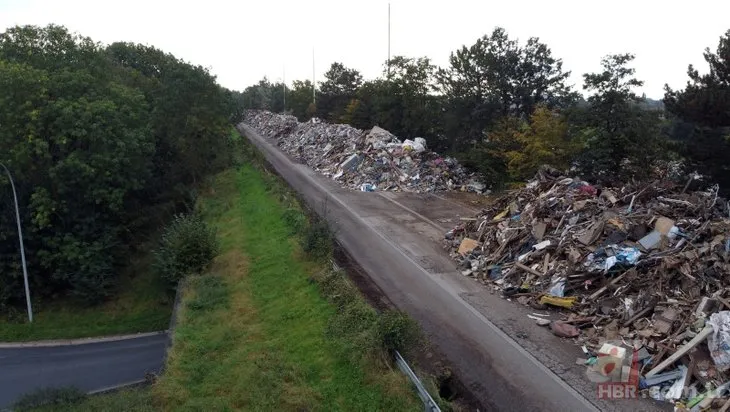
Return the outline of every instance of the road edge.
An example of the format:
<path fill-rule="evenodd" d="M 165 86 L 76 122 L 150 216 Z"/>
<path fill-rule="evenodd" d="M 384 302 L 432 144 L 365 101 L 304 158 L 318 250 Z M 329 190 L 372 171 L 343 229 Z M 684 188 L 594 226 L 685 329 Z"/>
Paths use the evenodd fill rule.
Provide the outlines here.
<path fill-rule="evenodd" d="M 56 340 L 33 341 L 27 342 L 0 342 L 0 349 L 30 348 L 45 347 L 73 346 L 86 344 L 110 342 L 127 340 L 148 337 L 156 336 L 169 333 L 167 329 L 162 331 L 148 332 L 143 333 L 95 337 L 74 339 Z"/>

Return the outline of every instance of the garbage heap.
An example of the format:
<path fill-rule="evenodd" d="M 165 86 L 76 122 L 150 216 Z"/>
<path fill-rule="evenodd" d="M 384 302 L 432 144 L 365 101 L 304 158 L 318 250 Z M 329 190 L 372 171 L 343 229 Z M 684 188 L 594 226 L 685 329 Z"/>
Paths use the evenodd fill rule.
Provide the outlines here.
<path fill-rule="evenodd" d="M 508 194 L 473 218 L 462 218 L 461 224 L 447 233 L 445 242 L 463 274 L 492 287 L 505 296 L 537 309 L 557 308 L 558 312 L 529 317 L 559 336 L 574 338 L 583 348 L 586 358 L 577 360 L 596 382 L 632 382 L 655 398 L 674 401 L 679 410 L 706 408 L 719 401 L 719 391 L 730 388 L 730 227 L 730 204 L 718 196 L 718 186 L 702 191 L 687 191 L 692 180 L 680 185 L 662 181 L 611 188 L 599 188 L 579 179 L 567 177 L 550 168 L 544 168 L 524 188 Z"/>
<path fill-rule="evenodd" d="M 248 111 L 244 122 L 268 138 L 275 139 L 282 150 L 321 173 L 352 189 L 367 191 L 383 190 L 388 191 L 428 192 L 454 190 L 483 193 L 487 187 L 478 181 L 474 174 L 468 173 L 454 158 L 442 157 L 426 148 L 426 139 L 420 138 L 402 141 L 384 129 L 377 127 L 365 131 L 343 124 L 330 124 L 315 118 L 305 123 L 299 123 L 294 116 L 278 114 L 265 111 Z"/>

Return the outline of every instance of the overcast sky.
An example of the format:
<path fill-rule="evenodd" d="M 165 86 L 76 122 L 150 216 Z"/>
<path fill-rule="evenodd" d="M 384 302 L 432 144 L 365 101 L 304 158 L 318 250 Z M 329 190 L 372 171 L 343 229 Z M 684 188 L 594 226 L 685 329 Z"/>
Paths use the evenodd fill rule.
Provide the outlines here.
<path fill-rule="evenodd" d="M 266 75 L 272 80 L 281 80 L 285 69 L 287 81 L 312 77 L 312 51 L 314 47 L 317 79 L 334 60 L 359 70 L 367 79 L 378 76 L 387 57 L 387 0 L 273 0 L 245 1 L 238 0 L 172 1 L 0 0 L 0 30 L 16 25 L 57 23 L 100 42 L 131 41 L 152 45 L 193 63 L 208 67 L 225 87 L 241 90 Z M 708 46 L 714 51 L 720 36 L 730 28 L 730 0 L 651 0 L 575 1 L 567 0 L 477 1 L 455 0 L 443 1 L 391 0 L 391 55 L 428 56 L 438 65 L 446 65 L 450 52 L 501 26 L 521 41 L 536 35 L 551 48 L 555 56 L 563 59 L 565 69 L 572 71 L 572 83 L 581 88 L 581 74 L 598 70 L 601 57 L 607 54 L 630 52 L 636 54 L 635 66 L 638 78 L 646 82 L 641 91 L 653 98 L 661 98 L 664 83 L 680 88 L 686 83 L 686 66 L 692 62 L 701 70 L 706 69 L 701 52 Z"/>

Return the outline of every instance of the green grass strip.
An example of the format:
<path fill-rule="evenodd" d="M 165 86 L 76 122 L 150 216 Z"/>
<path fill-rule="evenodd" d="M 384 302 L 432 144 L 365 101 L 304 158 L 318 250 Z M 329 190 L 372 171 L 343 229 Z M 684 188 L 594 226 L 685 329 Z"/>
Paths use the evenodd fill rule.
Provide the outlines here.
<path fill-rule="evenodd" d="M 326 331 L 336 309 L 322 297 L 315 282 L 308 281 L 314 271 L 322 268 L 301 257 L 294 237 L 283 216 L 285 211 L 257 169 L 249 165 L 219 175 L 211 190 L 201 201 L 201 209 L 207 220 L 217 228 L 223 250 L 208 275 L 192 278 L 183 296 L 183 305 L 166 374 L 153 390 L 165 410 L 236 410 L 395 411 L 421 410 L 422 406 L 402 374 L 364 361 L 356 362 L 344 352 L 352 349 L 348 342 L 328 337 Z"/>

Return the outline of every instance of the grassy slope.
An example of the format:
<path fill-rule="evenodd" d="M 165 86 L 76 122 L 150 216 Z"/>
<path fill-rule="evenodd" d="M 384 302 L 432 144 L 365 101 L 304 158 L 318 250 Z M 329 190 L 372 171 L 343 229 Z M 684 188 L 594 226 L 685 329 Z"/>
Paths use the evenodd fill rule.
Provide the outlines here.
<path fill-rule="evenodd" d="M 140 257 L 127 268 L 122 278 L 119 288 L 119 295 L 99 306 L 91 307 L 81 307 L 68 301 L 61 301 L 34 307 L 34 320 L 33 324 L 8 322 L 0 319 L 0 341 L 24 341 L 50 339 L 66 339 L 164 330 L 168 327 L 172 306 L 172 300 L 165 291 L 165 287 L 152 274 L 149 267 L 151 255 Z"/>
<path fill-rule="evenodd" d="M 78 402 L 67 404 L 58 405 L 58 404 L 32 408 L 27 412 L 57 412 L 59 411 L 68 412 L 151 412 L 156 411 L 151 392 L 149 388 L 133 388 L 120 391 L 98 395 L 90 396 Z M 24 412 L 22 409 L 17 412 Z"/>
<path fill-rule="evenodd" d="M 309 275 L 322 268 L 300 257 L 291 231 L 282 218 L 283 208 L 268 190 L 260 173 L 252 167 L 244 166 L 238 171 L 229 171 L 219 175 L 211 191 L 201 202 L 202 210 L 207 219 L 216 225 L 222 244 L 222 251 L 208 275 L 192 278 L 185 291 L 174 344 L 170 354 L 166 374 L 152 391 L 166 410 L 314 410 L 329 411 L 420 410 L 422 406 L 401 373 L 360 361 L 355 363 L 344 352 L 349 349 L 345 342 L 327 338 L 326 327 L 336 310 L 320 294 L 316 285 L 308 281 Z"/>

